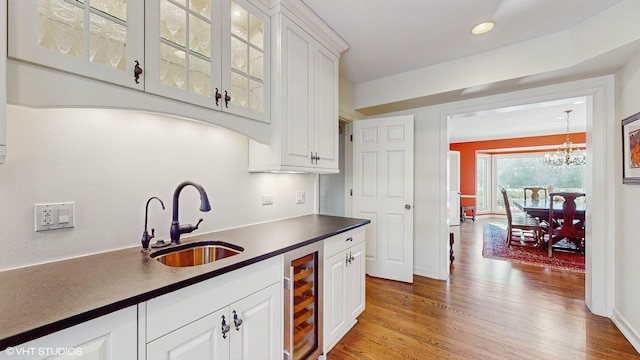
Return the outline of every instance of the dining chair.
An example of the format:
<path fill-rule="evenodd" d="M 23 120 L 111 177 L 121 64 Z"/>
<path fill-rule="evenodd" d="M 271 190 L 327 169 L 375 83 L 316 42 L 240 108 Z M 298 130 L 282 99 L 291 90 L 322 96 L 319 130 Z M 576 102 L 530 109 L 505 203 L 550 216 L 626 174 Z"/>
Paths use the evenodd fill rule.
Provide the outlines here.
<path fill-rule="evenodd" d="M 554 250 L 573 251 L 577 251 L 584 255 L 585 237 L 585 222 L 583 217 L 577 216 L 576 207 L 576 199 L 584 201 L 586 197 L 586 193 L 568 192 L 549 193 L 549 217 L 548 222 L 549 226 L 546 230 L 547 234 L 543 240 L 547 247 L 549 257 L 551 258 Z M 556 216 L 554 209 L 554 201 L 562 201 L 562 218 Z"/>
<path fill-rule="evenodd" d="M 501 192 L 503 196 L 504 204 L 507 217 L 507 245 L 509 246 L 513 245 L 528 246 L 534 247 L 540 245 L 541 234 L 540 221 L 525 213 L 520 213 L 512 214 L 510 204 L 506 190 L 502 187 Z"/>
<path fill-rule="evenodd" d="M 528 193 L 530 193 L 530 199 L 533 201 L 538 201 L 541 199 L 546 199 L 547 197 L 547 188 L 543 187 L 524 187 L 524 199 L 526 202 Z"/>

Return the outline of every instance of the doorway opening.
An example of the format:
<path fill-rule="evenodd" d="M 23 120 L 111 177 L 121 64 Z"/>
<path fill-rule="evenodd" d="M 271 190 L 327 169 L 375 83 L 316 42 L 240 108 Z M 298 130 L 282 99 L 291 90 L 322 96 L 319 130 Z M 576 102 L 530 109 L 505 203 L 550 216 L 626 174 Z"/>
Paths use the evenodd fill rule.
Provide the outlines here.
<path fill-rule="evenodd" d="M 318 213 L 322 215 L 345 216 L 351 216 L 347 212 L 346 200 L 347 198 L 347 174 L 351 173 L 346 167 L 346 153 L 347 123 L 340 120 L 339 125 L 339 173 L 335 174 L 322 174 L 318 176 L 318 195 L 319 193 Z"/>

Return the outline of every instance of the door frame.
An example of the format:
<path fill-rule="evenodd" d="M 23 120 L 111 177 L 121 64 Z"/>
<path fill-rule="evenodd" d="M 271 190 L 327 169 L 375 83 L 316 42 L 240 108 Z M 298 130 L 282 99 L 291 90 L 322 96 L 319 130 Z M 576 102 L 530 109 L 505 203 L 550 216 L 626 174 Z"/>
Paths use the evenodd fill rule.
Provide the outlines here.
<path fill-rule="evenodd" d="M 587 237 L 592 240 L 586 250 L 585 289 L 585 302 L 590 311 L 598 315 L 610 317 L 613 311 L 615 296 L 615 239 L 617 233 L 615 215 L 616 211 L 615 196 L 607 196 L 605 189 L 616 189 L 618 169 L 616 128 L 614 91 L 615 87 L 613 75 L 594 78 L 524 90 L 447 104 L 440 112 L 441 136 L 441 160 L 445 162 L 449 147 L 447 122 L 449 117 L 456 114 L 500 108 L 581 96 L 587 97 L 587 107 L 591 109 L 587 114 L 587 155 L 588 159 L 585 191 L 589 198 L 590 208 L 587 212 Z M 442 234 L 447 226 L 443 222 L 441 226 L 440 249 L 442 253 L 440 259 L 447 257 L 444 251 L 448 244 L 448 234 Z M 440 210 L 446 211 L 447 192 L 442 191 L 440 198 Z M 440 268 L 441 274 L 449 274 L 449 264 L 442 260 Z M 446 189 L 446 176 L 440 176 L 441 189 Z M 593 169 L 602 169 L 596 173 Z"/>

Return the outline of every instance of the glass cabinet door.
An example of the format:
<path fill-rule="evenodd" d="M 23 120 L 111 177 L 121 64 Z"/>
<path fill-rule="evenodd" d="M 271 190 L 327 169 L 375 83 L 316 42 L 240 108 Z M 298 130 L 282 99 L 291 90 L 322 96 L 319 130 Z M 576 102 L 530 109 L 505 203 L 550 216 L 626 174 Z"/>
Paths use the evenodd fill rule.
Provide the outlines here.
<path fill-rule="evenodd" d="M 143 30 L 143 7 L 140 1 L 124 0 L 9 0 L 9 56 L 78 74 L 131 87 L 142 89 L 143 85 L 140 71 L 144 65 Z M 25 14 L 31 14 L 33 21 L 24 21 Z"/>
<path fill-rule="evenodd" d="M 251 4 L 241 0 L 230 1 L 229 8 L 222 11 L 228 13 L 229 21 L 225 26 L 223 45 L 223 71 L 224 105 L 224 110 L 247 117 L 268 122 L 269 96 L 268 86 L 269 82 L 269 54 L 270 35 L 269 18 Z"/>
<path fill-rule="evenodd" d="M 214 0 L 149 0 L 146 7 L 147 21 L 146 29 L 147 73 L 147 91 L 191 103 L 215 109 L 215 92 L 220 86 L 220 3 Z"/>

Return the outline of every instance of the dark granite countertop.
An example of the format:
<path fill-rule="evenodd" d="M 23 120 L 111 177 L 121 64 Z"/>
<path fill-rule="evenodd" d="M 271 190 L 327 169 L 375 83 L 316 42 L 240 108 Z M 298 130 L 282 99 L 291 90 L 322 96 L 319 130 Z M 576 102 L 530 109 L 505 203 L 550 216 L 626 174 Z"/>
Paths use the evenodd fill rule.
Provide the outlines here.
<path fill-rule="evenodd" d="M 150 299 L 288 251 L 367 224 L 369 220 L 319 215 L 304 216 L 182 238 L 184 242 L 207 240 L 220 240 L 240 246 L 245 249 L 242 253 L 213 263 L 193 267 L 177 268 L 168 267 L 140 252 L 141 247 L 131 248 L 0 272 L 0 288 L 2 292 L 0 299 L 0 351 L 112 312 Z"/>

